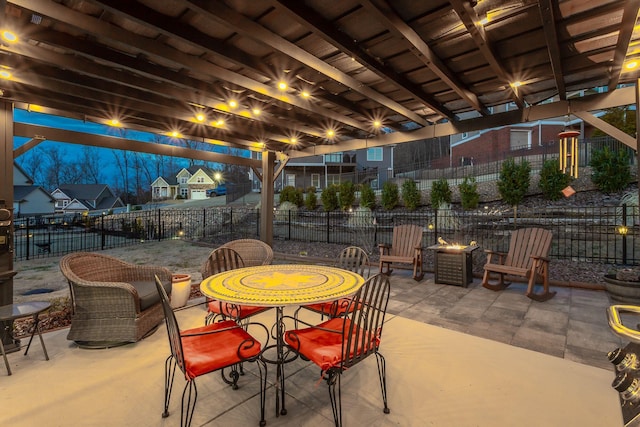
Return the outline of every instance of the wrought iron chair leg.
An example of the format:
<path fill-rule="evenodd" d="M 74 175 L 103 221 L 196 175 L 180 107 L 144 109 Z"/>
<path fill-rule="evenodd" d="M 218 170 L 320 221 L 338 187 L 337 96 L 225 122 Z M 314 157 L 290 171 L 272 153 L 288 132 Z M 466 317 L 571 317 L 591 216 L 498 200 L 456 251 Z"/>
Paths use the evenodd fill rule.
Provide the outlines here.
<path fill-rule="evenodd" d="M 384 407 L 383 411 L 385 414 L 389 414 L 390 410 L 388 406 L 387 398 L 386 381 L 386 363 L 384 358 L 382 354 L 375 352 L 377 361 L 378 371 L 381 388 L 382 396 Z"/>
<path fill-rule="evenodd" d="M 237 390 L 238 388 L 237 381 L 238 383 L 239 375 L 238 369 L 237 366 L 239 365 L 232 365 L 230 368 L 229 376 L 225 375 L 225 370 L 226 368 L 221 369 L 221 376 L 223 381 L 227 384 L 232 386 L 232 389 Z"/>
<path fill-rule="evenodd" d="M 184 388 L 182 396 L 181 419 L 181 427 L 190 427 L 194 411 L 197 400 L 197 389 L 196 384 L 194 379 L 188 381 Z M 187 401 L 185 403 L 185 397 L 187 397 Z"/>
<path fill-rule="evenodd" d="M 336 427 L 342 427 L 341 399 L 340 382 L 341 374 L 335 371 L 331 371 L 326 373 L 328 376 L 326 381 L 329 387 L 329 395 L 331 403 L 335 424 Z"/>
<path fill-rule="evenodd" d="M 170 400 L 175 373 L 176 368 L 177 364 L 173 356 L 169 356 L 165 362 L 165 382 L 164 405 L 164 412 L 162 413 L 162 417 L 165 418 L 169 416 L 168 408 L 170 403 Z"/>
<path fill-rule="evenodd" d="M 267 367 L 265 362 L 260 358 L 255 361 L 257 362 L 260 378 L 260 404 L 261 416 L 259 425 L 262 427 L 266 426 L 265 413 L 266 388 L 267 382 Z"/>

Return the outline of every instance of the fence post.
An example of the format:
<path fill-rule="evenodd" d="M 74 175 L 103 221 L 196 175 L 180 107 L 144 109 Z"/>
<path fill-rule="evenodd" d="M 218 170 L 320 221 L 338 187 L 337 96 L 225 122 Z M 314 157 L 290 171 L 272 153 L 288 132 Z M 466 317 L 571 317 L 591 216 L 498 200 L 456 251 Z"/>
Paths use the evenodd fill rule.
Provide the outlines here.
<path fill-rule="evenodd" d="M 438 233 L 438 213 L 439 211 L 436 207 L 434 210 L 434 224 L 433 243 L 434 245 L 438 243 L 437 239 Z"/>
<path fill-rule="evenodd" d="M 256 236 L 260 237 L 260 209 L 256 209 Z"/>
<path fill-rule="evenodd" d="M 203 239 L 206 238 L 206 208 L 203 208 L 203 218 L 202 223 L 203 225 L 202 230 L 202 237 Z"/>
<path fill-rule="evenodd" d="M 30 258 L 30 235 L 29 226 L 30 218 L 26 218 L 26 236 L 25 234 L 26 240 L 26 259 L 29 260 Z"/>
<path fill-rule="evenodd" d="M 101 250 L 104 250 L 105 248 L 105 242 L 106 238 L 105 231 L 105 224 L 104 226 L 105 217 L 103 214 L 101 217 Z"/>
<path fill-rule="evenodd" d="M 330 230 L 329 232 L 330 224 L 330 220 L 329 211 L 327 211 L 326 214 L 326 243 L 330 243 Z"/>
<path fill-rule="evenodd" d="M 159 207 L 158 209 L 158 217 L 157 221 L 158 235 L 158 241 L 161 241 L 162 237 L 163 229 L 162 231 L 161 216 L 161 211 Z"/>
<path fill-rule="evenodd" d="M 231 238 L 232 240 L 234 235 L 233 224 L 233 208 L 229 208 L 230 210 L 230 226 L 231 234 Z"/>
<path fill-rule="evenodd" d="M 628 232 L 627 223 L 627 207 L 626 203 L 622 205 L 622 226 L 620 230 L 620 234 L 622 235 L 622 249 L 623 265 L 627 265 L 627 230 Z"/>

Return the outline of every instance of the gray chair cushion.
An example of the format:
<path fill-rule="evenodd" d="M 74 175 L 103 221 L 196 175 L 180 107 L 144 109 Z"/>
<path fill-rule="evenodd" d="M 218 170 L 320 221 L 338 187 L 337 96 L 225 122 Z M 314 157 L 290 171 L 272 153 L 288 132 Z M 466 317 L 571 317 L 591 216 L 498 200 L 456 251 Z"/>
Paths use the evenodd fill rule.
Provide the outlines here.
<path fill-rule="evenodd" d="M 141 311 L 145 310 L 160 302 L 160 298 L 154 281 L 141 281 L 137 282 L 128 282 L 135 287 L 139 295 L 140 301 L 140 307 Z M 163 285 L 168 295 L 171 295 L 172 286 L 171 282 L 164 282 Z"/>

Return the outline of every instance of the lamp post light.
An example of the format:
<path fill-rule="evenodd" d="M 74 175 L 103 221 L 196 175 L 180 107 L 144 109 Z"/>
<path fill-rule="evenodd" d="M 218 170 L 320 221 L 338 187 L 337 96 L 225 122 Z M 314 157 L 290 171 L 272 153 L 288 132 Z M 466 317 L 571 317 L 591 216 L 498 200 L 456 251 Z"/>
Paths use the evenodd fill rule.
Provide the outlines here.
<path fill-rule="evenodd" d="M 627 237 L 629 230 L 627 226 L 625 225 L 620 225 L 616 227 L 616 231 L 622 238 L 622 259 L 623 265 L 627 265 Z"/>

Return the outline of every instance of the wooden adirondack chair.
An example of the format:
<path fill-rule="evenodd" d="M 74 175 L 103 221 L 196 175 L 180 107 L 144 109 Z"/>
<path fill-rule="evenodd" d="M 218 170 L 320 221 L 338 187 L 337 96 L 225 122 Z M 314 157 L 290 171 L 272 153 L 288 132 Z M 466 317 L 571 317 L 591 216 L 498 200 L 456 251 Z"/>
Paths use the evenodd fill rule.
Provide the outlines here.
<path fill-rule="evenodd" d="M 482 284 L 485 288 L 497 291 L 504 289 L 511 284 L 504 280 L 504 275 L 524 277 L 528 279 L 528 287 L 526 295 L 530 298 L 539 301 L 545 301 L 553 297 L 557 292 L 549 292 L 548 273 L 548 265 L 549 261 L 547 257 L 551 245 L 552 235 L 550 231 L 539 228 L 527 228 L 517 230 L 512 233 L 508 253 L 503 253 L 486 250 L 487 256 L 487 261 L 484 267 L 484 272 Z M 542 277 L 543 292 L 538 294 L 533 292 L 537 277 Z M 492 272 L 499 275 L 498 283 L 490 283 Z"/>
<path fill-rule="evenodd" d="M 414 280 L 421 281 L 424 275 L 423 269 L 422 240 L 423 230 L 421 226 L 409 224 L 396 226 L 393 229 L 392 245 L 383 244 L 379 244 L 380 253 L 379 262 L 379 269 L 382 274 L 383 270 L 383 264 L 386 264 L 387 271 L 384 273 L 388 275 L 393 271 L 390 268 L 391 264 L 404 263 L 413 265 L 413 276 Z"/>

